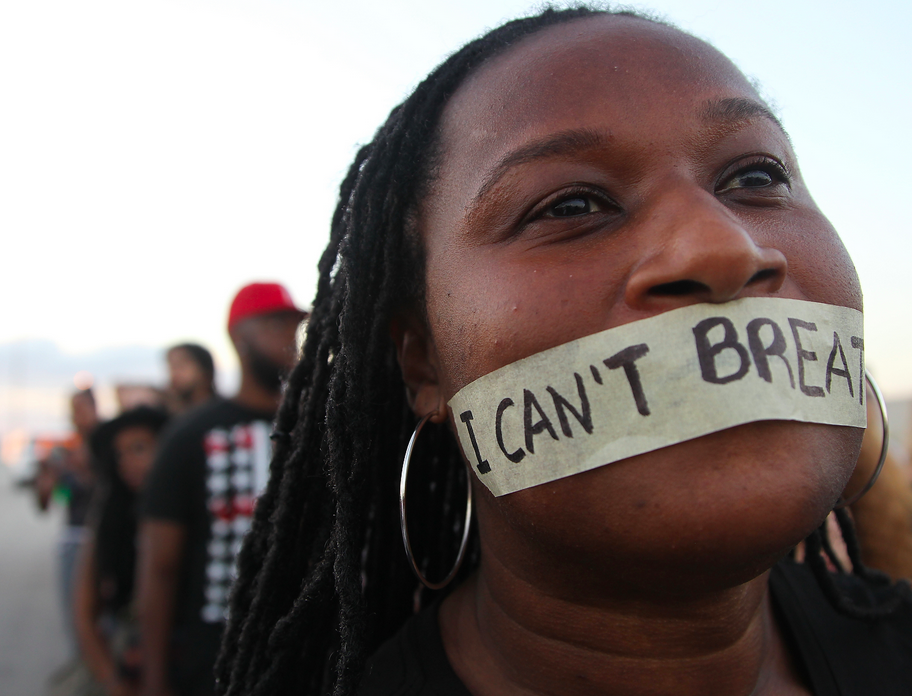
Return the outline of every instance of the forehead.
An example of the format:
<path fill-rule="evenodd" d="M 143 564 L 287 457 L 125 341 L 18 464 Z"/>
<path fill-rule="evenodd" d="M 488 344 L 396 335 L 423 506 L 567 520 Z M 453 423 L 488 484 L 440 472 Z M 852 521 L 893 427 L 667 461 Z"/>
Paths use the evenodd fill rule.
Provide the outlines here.
<path fill-rule="evenodd" d="M 136 424 L 122 427 L 115 435 L 114 440 L 115 446 L 121 446 L 126 442 L 140 438 L 155 438 L 155 433 L 151 427 L 146 425 Z"/>
<path fill-rule="evenodd" d="M 552 27 L 522 41 L 518 45 L 485 64 L 464 83 L 446 106 L 441 123 L 440 144 L 448 183 L 467 183 L 456 169 L 468 170 L 470 179 L 508 151 L 547 131 L 591 129 L 609 135 L 628 135 L 643 143 L 661 144 L 662 137 L 675 137 L 668 127 L 670 121 L 705 109 L 705 105 L 729 98 L 743 98 L 761 102 L 753 87 L 727 58 L 707 44 L 675 29 L 633 17 L 595 17 Z"/>
<path fill-rule="evenodd" d="M 167 354 L 167 360 L 171 362 L 195 362 L 195 361 L 191 353 L 187 350 L 183 348 L 172 348 Z"/>

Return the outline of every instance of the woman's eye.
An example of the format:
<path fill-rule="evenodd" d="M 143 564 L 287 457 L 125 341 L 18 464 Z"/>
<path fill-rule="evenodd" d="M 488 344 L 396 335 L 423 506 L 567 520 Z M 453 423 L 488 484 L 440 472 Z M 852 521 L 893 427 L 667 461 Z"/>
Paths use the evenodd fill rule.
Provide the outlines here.
<path fill-rule="evenodd" d="M 765 160 L 761 163 L 751 164 L 743 167 L 723 180 L 717 189 L 718 193 L 741 190 L 774 189 L 781 185 L 789 186 L 790 177 L 787 170 L 777 162 Z"/>
<path fill-rule="evenodd" d="M 768 186 L 774 183 L 773 177 L 767 172 L 760 170 L 753 170 L 748 172 L 740 173 L 733 178 L 731 185 L 743 188 L 751 188 Z"/>
<path fill-rule="evenodd" d="M 547 195 L 542 196 L 540 200 L 517 224 L 517 236 L 544 242 L 555 242 L 581 238 L 597 231 L 612 228 L 618 225 L 625 215 L 620 205 L 607 193 L 598 186 L 585 183 L 576 185 L 567 184 Z"/>
<path fill-rule="evenodd" d="M 574 197 L 565 199 L 551 206 L 547 211 L 547 215 L 551 217 L 567 217 L 583 215 L 600 211 L 602 208 L 592 198 L 583 196 Z"/>

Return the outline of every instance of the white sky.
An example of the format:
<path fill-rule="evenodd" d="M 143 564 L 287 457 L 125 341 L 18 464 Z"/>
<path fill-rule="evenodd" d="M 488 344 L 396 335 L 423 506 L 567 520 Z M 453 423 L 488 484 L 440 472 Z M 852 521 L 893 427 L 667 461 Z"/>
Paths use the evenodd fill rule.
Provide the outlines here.
<path fill-rule="evenodd" d="M 366 142 L 391 109 L 445 55 L 485 29 L 530 8 L 531 2 L 515 0 L 370 0 L 337 3 L 217 0 L 33 0 L 0 3 L 0 340 L 47 337 L 68 353 L 131 345 L 160 346 L 185 338 L 212 346 L 222 368 L 235 364 L 223 330 L 228 301 L 239 285 L 254 279 L 281 279 L 301 303 L 310 301 L 338 184 L 359 143 Z M 646 6 L 716 45 L 764 87 L 796 144 L 804 176 L 821 207 L 840 231 L 858 267 L 866 296 L 866 353 L 888 396 L 912 395 L 912 363 L 906 359 L 912 327 L 905 317 L 912 246 L 905 214 L 912 148 L 909 136 L 912 3 L 877 0 L 863 4 L 841 0 L 746 3 L 700 0 L 658 0 Z"/>

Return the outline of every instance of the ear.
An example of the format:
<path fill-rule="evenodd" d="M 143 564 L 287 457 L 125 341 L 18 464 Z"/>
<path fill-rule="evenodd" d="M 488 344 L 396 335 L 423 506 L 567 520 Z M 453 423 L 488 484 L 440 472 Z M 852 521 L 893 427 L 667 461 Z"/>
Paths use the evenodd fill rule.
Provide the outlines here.
<path fill-rule="evenodd" d="M 439 360 L 433 340 L 424 321 L 418 318 L 414 311 L 406 311 L 396 315 L 390 322 L 390 334 L 396 346 L 398 361 L 406 387 L 409 406 L 419 418 L 431 413 L 437 414 L 430 420 L 436 423 L 443 423 L 447 417 L 447 410 L 443 392 L 439 382 Z"/>

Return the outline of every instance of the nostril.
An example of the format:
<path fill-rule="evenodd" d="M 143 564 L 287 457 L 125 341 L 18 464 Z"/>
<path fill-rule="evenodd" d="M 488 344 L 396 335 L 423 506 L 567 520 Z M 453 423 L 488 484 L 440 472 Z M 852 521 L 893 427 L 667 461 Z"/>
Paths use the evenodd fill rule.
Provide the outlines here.
<path fill-rule="evenodd" d="M 654 297 L 680 297 L 698 295 L 713 295 L 713 290 L 709 285 L 690 279 L 683 279 L 676 281 L 654 285 L 648 290 L 648 294 Z M 746 285 L 760 283 L 777 278 L 780 274 L 777 269 L 770 268 L 759 271 L 752 276 Z"/>
<path fill-rule="evenodd" d="M 648 294 L 653 296 L 668 297 L 674 297 L 690 295 L 707 292 L 711 289 L 704 284 L 696 281 L 686 279 L 677 281 L 655 285 L 648 290 Z"/>
<path fill-rule="evenodd" d="M 763 269 L 752 276 L 748 282 L 749 285 L 773 279 L 779 275 L 779 270 L 771 268 L 769 269 Z"/>

